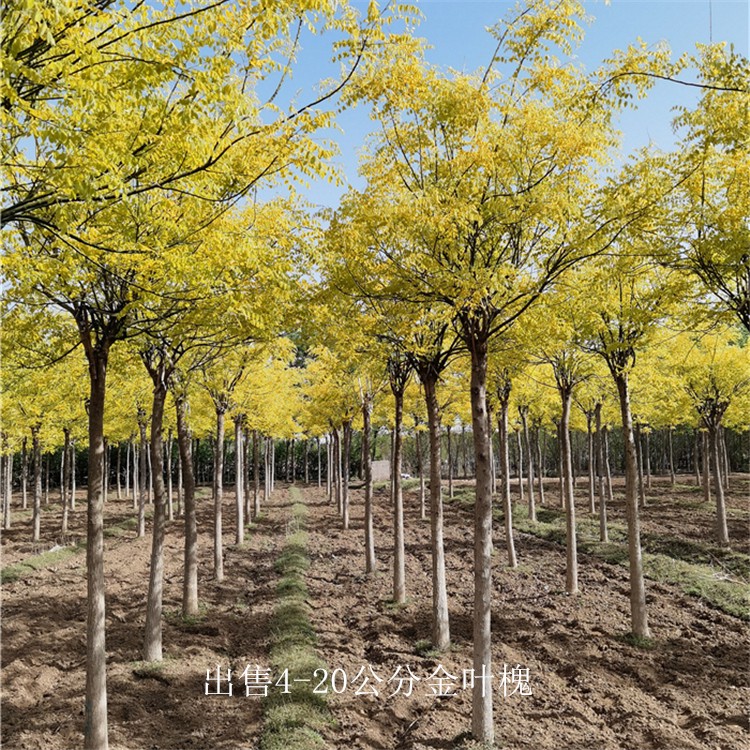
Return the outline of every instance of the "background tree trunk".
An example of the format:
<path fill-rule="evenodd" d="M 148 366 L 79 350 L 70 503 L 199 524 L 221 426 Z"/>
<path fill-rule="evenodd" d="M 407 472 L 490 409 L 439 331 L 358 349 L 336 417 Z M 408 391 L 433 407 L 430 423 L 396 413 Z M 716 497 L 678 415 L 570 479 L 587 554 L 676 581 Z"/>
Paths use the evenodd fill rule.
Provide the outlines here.
<path fill-rule="evenodd" d="M 224 579 L 223 564 L 222 519 L 223 485 L 224 453 L 225 421 L 225 413 L 220 407 L 216 412 L 216 440 L 214 448 L 214 465 L 213 488 L 214 510 L 214 580 L 220 582 Z"/>
<path fill-rule="evenodd" d="M 147 489 L 147 454 L 148 450 L 147 445 L 145 413 L 143 410 L 139 410 L 139 418 L 138 423 L 140 434 L 138 481 L 139 490 L 138 505 L 138 525 L 137 536 L 141 537 L 145 536 L 145 509 Z"/>
<path fill-rule="evenodd" d="M 37 543 L 40 539 L 40 532 L 42 489 L 42 458 L 40 436 L 41 425 L 34 425 L 31 430 L 32 434 L 33 468 L 33 488 L 34 486 L 33 496 L 32 540 Z"/>
<path fill-rule="evenodd" d="M 537 521 L 536 512 L 534 484 L 533 457 L 528 426 L 528 406 L 520 410 L 520 412 L 526 457 L 528 488 L 528 511 L 529 519 L 533 522 Z"/>
<path fill-rule="evenodd" d="M 243 421 L 241 417 L 237 417 L 234 421 L 235 427 L 235 500 L 236 524 L 235 543 L 239 545 L 244 542 L 244 498 L 243 493 L 244 489 L 243 442 Z"/>
<path fill-rule="evenodd" d="M 560 392 L 562 404 L 562 410 L 560 426 L 562 462 L 563 470 L 563 482 L 565 493 L 566 521 L 566 590 L 568 594 L 578 594 L 578 571 L 574 497 L 572 455 L 569 426 L 572 389 L 568 388 L 561 388 Z"/>
<path fill-rule="evenodd" d="M 501 469 L 501 487 L 503 502 L 504 523 L 506 538 L 506 547 L 508 558 L 508 563 L 511 568 L 517 567 L 517 560 L 514 542 L 513 517 L 510 481 L 510 464 L 508 430 L 508 415 L 509 403 L 507 398 L 500 401 L 500 411 L 498 421 L 498 429 L 500 449 L 499 457 Z"/>
<path fill-rule="evenodd" d="M 185 526 L 182 613 L 184 617 L 197 615 L 199 611 L 198 598 L 198 566 L 197 525 L 195 501 L 195 478 L 192 455 L 192 437 L 187 420 L 187 404 L 183 396 L 175 397 L 176 409 L 178 444 L 184 496 L 184 522 Z"/>
<path fill-rule="evenodd" d="M 596 470 L 598 481 L 599 519 L 600 541 L 604 542 L 608 542 L 607 507 L 607 499 L 605 493 L 604 460 L 604 436 L 602 430 L 602 422 L 601 417 L 602 407 L 601 403 L 597 403 L 595 410 L 596 437 L 595 441 L 596 449 Z"/>
<path fill-rule="evenodd" d="M 342 469 L 342 526 L 344 530 L 349 529 L 349 476 L 352 424 L 351 419 L 344 421 L 342 427 L 343 446 Z"/>
<path fill-rule="evenodd" d="M 363 425 L 362 442 L 362 454 L 365 489 L 364 512 L 365 512 L 364 527 L 365 551 L 365 563 L 366 573 L 371 576 L 376 570 L 376 561 L 374 541 L 373 518 L 373 490 L 372 461 L 370 453 L 371 429 L 372 397 L 369 392 L 364 394 L 362 404 Z M 318 455 L 320 455 L 319 444 L 318 442 Z M 320 481 L 320 467 L 319 469 L 319 483 Z"/>
<path fill-rule="evenodd" d="M 708 434 L 710 449 L 711 472 L 714 478 L 714 491 L 716 502 L 716 517 L 717 537 L 720 544 L 724 546 L 729 546 L 729 540 L 726 513 L 724 488 L 722 479 L 720 437 L 720 427 L 713 421 L 709 423 Z"/>

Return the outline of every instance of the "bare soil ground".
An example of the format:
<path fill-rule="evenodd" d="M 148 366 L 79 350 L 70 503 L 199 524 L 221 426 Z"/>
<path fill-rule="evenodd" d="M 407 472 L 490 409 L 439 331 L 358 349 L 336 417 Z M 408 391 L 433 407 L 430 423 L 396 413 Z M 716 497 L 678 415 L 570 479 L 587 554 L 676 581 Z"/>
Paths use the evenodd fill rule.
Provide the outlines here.
<path fill-rule="evenodd" d="M 750 741 L 748 714 L 750 652 L 747 623 L 685 593 L 676 583 L 646 582 L 653 641 L 642 645 L 629 642 L 628 569 L 594 554 L 580 554 L 580 596 L 564 595 L 565 555 L 561 544 L 526 532 L 517 534 L 518 570 L 506 569 L 501 522 L 498 518 L 493 619 L 495 719 L 499 746 L 512 750 L 742 750 Z M 323 731 L 329 747 L 420 750 L 463 746 L 470 723 L 470 690 L 462 688 L 462 674 L 471 667 L 473 523 L 468 488 L 460 487 L 455 500 L 446 502 L 445 531 L 452 648 L 441 655 L 429 651 L 431 574 L 429 523 L 419 519 L 416 491 L 406 493 L 407 605 L 396 607 L 391 603 L 391 510 L 387 491 L 376 492 L 376 543 L 379 571 L 373 578 L 364 576 L 362 491 L 352 490 L 352 528 L 343 532 L 335 510 L 316 486 L 301 490 L 308 508 L 308 605 L 319 653 L 330 669 L 327 680 L 333 724 Z M 182 544 L 182 520 L 169 523 L 166 556 L 164 662 L 159 668 L 141 662 L 150 537 L 135 539 L 131 501 L 110 499 L 106 506 L 107 631 L 110 747 L 114 750 L 258 749 L 263 731 L 263 700 L 245 696 L 240 674 L 246 665 L 270 665 L 271 623 L 277 598 L 275 562 L 284 546 L 291 506 L 290 494 L 280 486 L 240 547 L 233 546 L 232 495 L 225 498 L 225 581 L 211 581 L 211 502 L 205 489 L 199 502 L 201 617 L 186 621 L 180 617 Z M 85 549 L 36 558 L 59 540 L 59 507 L 53 503 L 44 510 L 41 545 L 31 545 L 30 512 L 15 511 L 13 529 L 2 534 L 2 748 L 60 750 L 82 745 L 85 642 Z M 652 489 L 643 524 L 645 549 L 683 559 L 713 560 L 717 577 L 742 577 L 735 566 L 728 571 L 720 551 L 712 546 L 713 510 L 687 482 L 674 490 L 660 478 Z M 747 477 L 737 477 L 729 496 L 731 544 L 742 554 L 748 554 Z M 499 679 L 503 666 L 528 668 L 532 695 L 504 695 Z M 206 671 L 217 666 L 234 672 L 234 696 L 205 695 Z M 440 666 L 456 678 L 452 697 L 435 696 L 428 677 Z M 408 666 L 420 679 L 408 698 L 391 677 Z M 85 538 L 85 503 L 79 494 L 78 510 L 71 514 L 71 538 Z M 613 524 L 625 524 L 622 500 L 617 496 L 609 515 Z M 347 675 L 347 689 L 332 695 L 331 672 Z M 579 485 L 577 503 L 582 525 L 587 521 L 585 492 Z M 550 480 L 547 503 L 557 504 L 556 484 Z M 371 681 L 353 680 L 363 666 Z M 375 687 L 379 695 L 355 694 Z M 35 567 L 11 568 L 24 561 Z"/>

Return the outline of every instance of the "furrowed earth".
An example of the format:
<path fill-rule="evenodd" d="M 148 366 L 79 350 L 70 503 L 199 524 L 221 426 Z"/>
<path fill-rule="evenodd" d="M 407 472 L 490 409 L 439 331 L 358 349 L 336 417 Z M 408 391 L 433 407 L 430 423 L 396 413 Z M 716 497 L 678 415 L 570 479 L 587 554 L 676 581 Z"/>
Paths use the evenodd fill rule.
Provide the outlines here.
<path fill-rule="evenodd" d="M 212 581 L 212 505 L 209 489 L 198 490 L 201 615 L 186 619 L 181 616 L 183 525 L 179 517 L 168 524 L 165 558 L 163 663 L 141 662 L 151 536 L 136 539 L 132 500 L 109 498 L 105 506 L 109 736 L 112 750 L 233 750 L 269 747 L 268 708 L 272 699 L 245 695 L 244 667 L 270 668 L 282 596 L 278 560 L 295 525 L 292 504 L 301 501 L 307 508 L 302 604 L 314 634 L 313 647 L 327 673 L 310 674 L 309 692 L 325 677 L 325 720 L 305 747 L 411 750 L 469 748 L 471 689 L 463 687 L 464 672 L 472 668 L 473 546 L 472 485 L 458 481 L 454 499 L 445 498 L 445 541 L 452 647 L 441 654 L 430 650 L 431 588 L 430 525 L 420 518 L 417 489 L 410 482 L 405 497 L 408 603 L 395 606 L 391 599 L 391 505 L 386 487 L 375 491 L 375 536 L 378 572 L 369 578 L 364 572 L 363 491 L 357 484 L 351 491 L 351 525 L 344 531 L 334 505 L 327 502 L 325 488 L 280 485 L 248 528 L 244 545 L 234 546 L 233 495 L 224 494 L 225 580 Z M 516 506 L 518 569 L 507 568 L 502 517 L 496 512 L 493 612 L 493 683 L 497 745 L 508 750 L 743 750 L 750 743 L 748 609 L 750 568 L 748 476 L 733 475 L 727 502 L 731 552 L 713 542 L 714 507 L 685 476 L 674 489 L 664 477 L 656 480 L 641 514 L 651 640 L 629 638 L 629 592 L 622 485 L 615 483 L 615 500 L 609 507 L 611 544 L 598 544 L 598 520 L 589 514 L 585 487 L 577 487 L 580 595 L 566 596 L 564 530 L 555 480 L 547 480 L 547 505 L 538 507 L 539 523 L 530 523 L 520 502 Z M 2 534 L 2 747 L 11 750 L 59 750 L 82 747 L 84 722 L 86 582 L 85 571 L 85 498 L 80 492 L 67 539 L 59 539 L 60 508 L 54 495 L 42 514 L 42 544 L 31 544 L 31 516 L 14 496 L 13 527 Z M 214 677 L 232 669 L 233 696 L 217 695 L 215 678 L 206 693 L 207 669 Z M 521 695 L 518 670 L 528 670 L 529 694 Z M 399 681 L 408 666 L 419 681 Z M 283 686 L 269 686 L 278 704 Z"/>

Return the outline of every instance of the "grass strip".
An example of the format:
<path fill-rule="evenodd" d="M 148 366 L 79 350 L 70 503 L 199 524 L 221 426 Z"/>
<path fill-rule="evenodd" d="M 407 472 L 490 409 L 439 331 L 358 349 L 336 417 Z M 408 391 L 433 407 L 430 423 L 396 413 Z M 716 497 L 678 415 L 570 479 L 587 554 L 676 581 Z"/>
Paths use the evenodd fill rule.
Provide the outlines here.
<path fill-rule="evenodd" d="M 52 566 L 85 549 L 85 541 L 75 545 L 63 546 L 56 546 L 47 551 L 31 557 L 23 561 L 6 566 L 0 571 L 0 582 L 4 584 L 13 582 L 24 578 L 34 572 Z"/>
<path fill-rule="evenodd" d="M 299 489 L 292 487 L 290 493 L 293 500 L 292 519 L 288 526 L 285 545 L 274 566 L 280 577 L 276 590 L 277 602 L 271 624 L 272 642 L 270 656 L 273 673 L 278 677 L 288 670 L 289 693 L 284 693 L 281 687 L 274 687 L 264 700 L 264 727 L 260 745 L 261 750 L 319 750 L 329 747 L 319 731 L 334 723 L 324 694 L 313 693 L 313 689 L 320 680 L 315 678 L 315 670 L 325 670 L 326 666 L 315 651 L 316 637 L 308 615 L 308 593 L 304 578 L 309 562 L 306 549 L 308 537 L 304 527 L 308 508 L 301 503 Z"/>

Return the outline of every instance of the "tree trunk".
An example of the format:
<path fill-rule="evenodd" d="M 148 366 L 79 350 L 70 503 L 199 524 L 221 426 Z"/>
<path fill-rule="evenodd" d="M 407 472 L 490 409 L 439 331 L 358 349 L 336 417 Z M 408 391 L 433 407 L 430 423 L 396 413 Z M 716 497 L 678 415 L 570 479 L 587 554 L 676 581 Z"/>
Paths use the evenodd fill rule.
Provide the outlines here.
<path fill-rule="evenodd" d="M 147 458 L 148 448 L 146 428 L 146 422 L 142 417 L 138 422 L 140 434 L 139 461 L 138 477 L 139 487 L 138 510 L 138 525 L 137 536 L 141 537 L 145 536 L 145 509 L 148 477 L 147 472 Z M 141 416 L 141 410 L 139 410 L 139 417 Z"/>
<path fill-rule="evenodd" d="M 491 675 L 492 670 L 491 615 L 492 581 L 492 486 L 489 462 L 489 430 L 487 420 L 486 375 L 487 371 L 487 342 L 474 340 L 471 347 L 471 402 L 476 468 L 475 509 L 473 647 L 473 665 L 475 680 L 472 692 L 472 736 L 480 743 L 490 744 L 494 743 L 494 734 L 492 688 L 483 677 Z"/>
<path fill-rule="evenodd" d="M 334 493 L 337 512 L 340 518 L 342 514 L 342 497 L 341 474 L 341 452 L 340 437 L 338 429 L 334 429 L 332 433 L 333 434 L 332 451 L 334 468 L 332 481 L 334 486 Z"/>
<path fill-rule="evenodd" d="M 642 437 L 640 423 L 636 422 L 634 426 L 634 433 L 637 452 L 637 470 L 638 484 L 639 504 L 641 507 L 645 507 L 647 503 L 644 482 L 643 460 Z"/>
<path fill-rule="evenodd" d="M 44 457 L 45 473 L 44 500 L 44 504 L 46 507 L 49 503 L 50 479 L 50 460 L 51 456 L 48 452 Z M 105 481 L 105 502 L 106 500 L 106 492 L 107 490 Z M 105 450 L 105 466 L 106 464 L 106 448 Z"/>
<path fill-rule="evenodd" d="M 640 534 L 640 523 L 637 492 L 638 472 L 638 461 L 630 405 L 629 385 L 626 374 L 618 374 L 615 378 L 619 398 L 623 431 L 623 440 L 625 463 L 625 494 L 628 530 L 628 549 L 629 553 L 631 620 L 633 634 L 640 637 L 649 637 L 650 633 L 648 624 Z"/>
<path fill-rule="evenodd" d="M 417 458 L 417 466 L 419 478 L 420 520 L 426 520 L 426 488 L 424 466 L 424 460 L 421 441 L 421 434 L 419 430 L 415 428 L 415 446 Z"/>
<path fill-rule="evenodd" d="M 76 454 L 75 441 L 71 439 L 71 486 L 70 509 L 75 511 L 76 505 Z"/>
<path fill-rule="evenodd" d="M 68 486 L 68 476 L 70 472 L 70 458 L 69 454 L 70 444 L 70 428 L 63 428 L 64 438 L 64 443 L 62 457 L 62 476 L 61 498 L 62 512 L 62 526 L 61 533 L 65 536 L 68 532 L 68 509 L 69 507 L 67 490 Z"/>
<path fill-rule="evenodd" d="M 714 422 L 710 422 L 708 428 L 708 435 L 710 454 L 710 465 L 714 480 L 714 492 L 716 500 L 716 519 L 717 537 L 720 544 L 728 547 L 729 541 L 725 503 L 725 496 L 722 478 L 720 438 L 720 426 Z"/>
<path fill-rule="evenodd" d="M 725 436 L 725 429 L 720 426 L 720 438 L 719 442 L 721 451 L 721 458 L 722 474 L 724 485 L 724 489 L 728 491 L 729 489 L 729 481 L 731 472 Z"/>
<path fill-rule="evenodd" d="M 704 502 L 709 503 L 711 502 L 711 493 L 710 482 L 711 478 L 710 455 L 709 439 L 708 432 L 704 430 L 702 433 L 702 472 L 703 494 Z"/>
<path fill-rule="evenodd" d="M 443 510 L 441 486 L 441 458 L 439 406 L 436 391 L 437 377 L 424 373 L 422 378 L 428 421 L 428 430 L 430 461 L 429 471 L 431 548 L 432 564 L 432 634 L 433 646 L 442 651 L 450 646 L 450 634 L 444 547 Z"/>
<path fill-rule="evenodd" d="M 394 548 L 393 577 L 393 599 L 395 603 L 404 603 L 406 599 L 405 576 L 405 554 L 403 508 L 403 499 L 401 475 L 402 448 L 403 390 L 394 392 L 395 402 L 394 447 L 392 467 Z"/>
<path fill-rule="evenodd" d="M 39 436 L 41 425 L 36 425 L 32 427 L 32 440 L 34 483 L 33 484 L 34 489 L 33 496 L 32 540 L 37 543 L 40 539 L 41 507 L 42 497 L 42 458 L 40 438 Z"/>
<path fill-rule="evenodd" d="M 525 503 L 524 473 L 524 466 L 521 434 L 520 430 L 515 430 L 517 446 L 517 465 L 518 471 L 519 493 L 520 502 Z"/>
<path fill-rule="evenodd" d="M 9 459 L 9 454 L 0 454 L 0 484 L 2 487 L 2 503 L 3 525 L 3 529 L 7 530 L 11 528 L 11 497 L 7 489 L 7 484 L 6 477 Z"/>
<path fill-rule="evenodd" d="M 535 436 L 534 439 L 537 456 L 537 462 L 538 488 L 540 500 L 540 505 L 545 505 L 544 484 L 544 467 L 542 447 L 542 442 L 540 438 L 541 426 L 537 426 L 534 432 Z"/>
<path fill-rule="evenodd" d="M 214 448 L 214 467 L 213 488 L 214 510 L 214 580 L 220 582 L 224 579 L 223 564 L 222 521 L 224 450 L 225 420 L 225 414 L 223 409 L 216 409 L 216 440 Z"/>
<path fill-rule="evenodd" d="M 592 516 L 596 513 L 595 496 L 595 469 L 594 446 L 594 440 L 592 427 L 593 415 L 591 412 L 587 412 L 587 441 L 588 463 L 588 484 L 589 512 Z"/>
<path fill-rule="evenodd" d="M 106 384 L 106 375 L 109 347 L 106 342 L 92 343 L 87 332 L 81 331 L 87 356 L 90 380 L 90 392 L 88 408 L 88 465 L 89 469 L 87 492 L 87 643 L 84 746 L 85 750 L 108 750 L 106 669 L 106 631 L 103 520 L 103 488 L 102 459 L 104 451 L 104 419 Z"/>
<path fill-rule="evenodd" d="M 176 409 L 177 433 L 181 472 L 184 495 L 184 517 L 185 531 L 184 538 L 184 568 L 182 606 L 182 613 L 184 617 L 197 615 L 199 611 L 198 600 L 198 560 L 197 525 L 195 499 L 195 478 L 192 454 L 192 437 L 187 420 L 187 403 L 183 396 L 175 395 Z"/>
<path fill-rule="evenodd" d="M 130 464 L 131 454 L 131 440 L 129 439 L 126 446 L 126 455 L 125 478 L 125 496 L 127 500 L 130 496 L 130 470 L 131 462 Z"/>
<path fill-rule="evenodd" d="M 343 422 L 342 430 L 343 442 L 342 471 L 342 526 L 344 530 L 349 529 L 349 477 L 350 457 L 352 430 L 352 425 L 351 418 Z"/>
<path fill-rule="evenodd" d="M 572 389 L 568 388 L 561 388 L 560 392 L 562 404 L 560 431 L 562 442 L 561 448 L 563 473 L 563 482 L 565 493 L 566 519 L 566 590 L 568 594 L 578 594 L 578 571 L 574 497 L 572 455 L 569 426 Z"/>
<path fill-rule="evenodd" d="M 256 519 L 260 512 L 260 437 L 257 430 L 253 430 L 253 478 L 254 482 L 253 489 L 253 515 Z"/>
<path fill-rule="evenodd" d="M 243 445 L 243 429 L 242 418 L 237 417 L 234 421 L 235 427 L 235 501 L 236 523 L 235 543 L 240 546 L 244 541 L 244 481 L 243 476 L 244 472 L 243 457 L 244 452 Z"/>
<path fill-rule="evenodd" d="M 322 485 L 322 472 L 321 457 L 320 438 L 316 436 L 317 456 L 317 486 L 320 488 Z"/>
<path fill-rule="evenodd" d="M 693 465 L 696 484 L 696 487 L 702 486 L 702 481 L 700 463 L 700 430 L 696 427 L 693 431 Z"/>
<path fill-rule="evenodd" d="M 118 500 L 122 499 L 121 472 L 121 447 L 118 442 L 117 449 L 116 474 L 116 496 Z"/>
<path fill-rule="evenodd" d="M 27 495 L 28 469 L 27 438 L 24 436 L 22 444 L 22 455 L 21 478 L 22 509 L 26 511 L 28 502 Z"/>
<path fill-rule="evenodd" d="M 309 437 L 306 437 L 304 443 L 304 477 L 305 485 L 309 485 Z"/>
<path fill-rule="evenodd" d="M 612 503 L 614 499 L 613 496 L 613 487 L 611 475 L 610 464 L 609 428 L 605 425 L 603 428 L 604 448 L 604 465 L 606 477 L 608 502 Z"/>
<path fill-rule="evenodd" d="M 362 451 L 365 491 L 364 511 L 365 515 L 364 523 L 365 551 L 365 568 L 368 575 L 373 574 L 376 570 L 376 560 L 374 542 L 373 519 L 373 490 L 372 461 L 370 453 L 371 429 L 372 397 L 371 393 L 364 393 L 362 407 L 363 422 L 362 445 Z M 320 455 L 319 444 L 318 442 L 318 455 Z M 320 470 L 318 475 L 320 483 Z"/>
<path fill-rule="evenodd" d="M 602 407 L 601 403 L 597 403 L 595 410 L 596 438 L 595 442 L 596 448 L 596 470 L 598 481 L 599 519 L 600 541 L 608 543 L 607 504 L 605 490 L 604 463 L 604 436 L 602 430 L 602 424 L 601 417 Z"/>
<path fill-rule="evenodd" d="M 501 399 L 500 404 L 500 412 L 498 418 L 499 450 L 499 457 L 501 472 L 501 484 L 503 503 L 504 522 L 508 563 L 511 568 L 517 567 L 517 559 L 514 542 L 513 519 L 510 480 L 510 466 L 508 424 L 508 415 L 509 403 L 507 399 Z"/>
<path fill-rule="evenodd" d="M 167 442 L 166 459 L 167 495 L 167 509 L 168 519 L 170 522 L 174 520 L 173 471 L 173 464 L 172 460 L 173 450 L 173 439 L 172 430 L 169 428 Z"/>
<path fill-rule="evenodd" d="M 162 617 L 164 570 L 164 548 L 166 528 L 166 504 L 164 480 L 164 460 L 163 427 L 164 409 L 167 395 L 166 376 L 162 364 L 149 369 L 154 385 L 151 421 L 150 452 L 153 487 L 153 516 L 152 541 L 143 656 L 144 662 L 162 661 Z"/>
<path fill-rule="evenodd" d="M 453 460 L 452 441 L 451 437 L 452 433 L 452 428 L 450 424 L 446 428 L 447 441 L 448 463 L 448 477 L 449 499 L 454 500 L 453 473 Z"/>
<path fill-rule="evenodd" d="M 327 500 L 330 505 L 333 501 L 333 436 L 332 432 L 327 436 L 326 447 L 327 466 L 326 473 L 326 482 Z"/>
<path fill-rule="evenodd" d="M 674 430 L 671 424 L 668 429 L 668 454 L 670 477 L 671 486 L 674 487 L 676 484 L 676 480 L 674 463 L 673 440 L 673 434 Z"/>
<path fill-rule="evenodd" d="M 560 507 L 565 509 L 566 505 L 566 493 L 564 479 L 564 474 L 563 441 L 561 423 L 559 421 L 556 426 L 558 435 L 558 472 L 560 501 Z"/>
<path fill-rule="evenodd" d="M 178 437 L 177 476 L 177 516 L 179 517 L 183 515 L 184 482 L 183 479 L 183 463 L 180 452 L 179 441 L 179 434 Z M 189 448 L 192 449 L 192 442 Z M 191 458 L 191 465 L 192 463 L 192 456 Z"/>
<path fill-rule="evenodd" d="M 645 430 L 645 463 L 646 485 L 649 490 L 652 488 L 651 455 L 650 444 L 650 429 Z"/>
<path fill-rule="evenodd" d="M 242 467 L 243 467 L 242 476 L 243 498 L 243 512 L 245 521 L 248 522 L 251 518 L 250 491 L 250 478 L 249 474 L 250 460 L 250 430 L 245 426 L 243 426 L 243 436 L 242 440 L 243 444 Z"/>
<path fill-rule="evenodd" d="M 522 427 L 524 442 L 524 446 L 526 453 L 526 459 L 528 483 L 528 493 L 529 497 L 528 504 L 528 515 L 531 522 L 537 522 L 536 512 L 534 482 L 533 457 L 529 434 L 527 414 L 528 416 L 528 408 L 520 410 L 520 414 L 522 422 Z"/>

